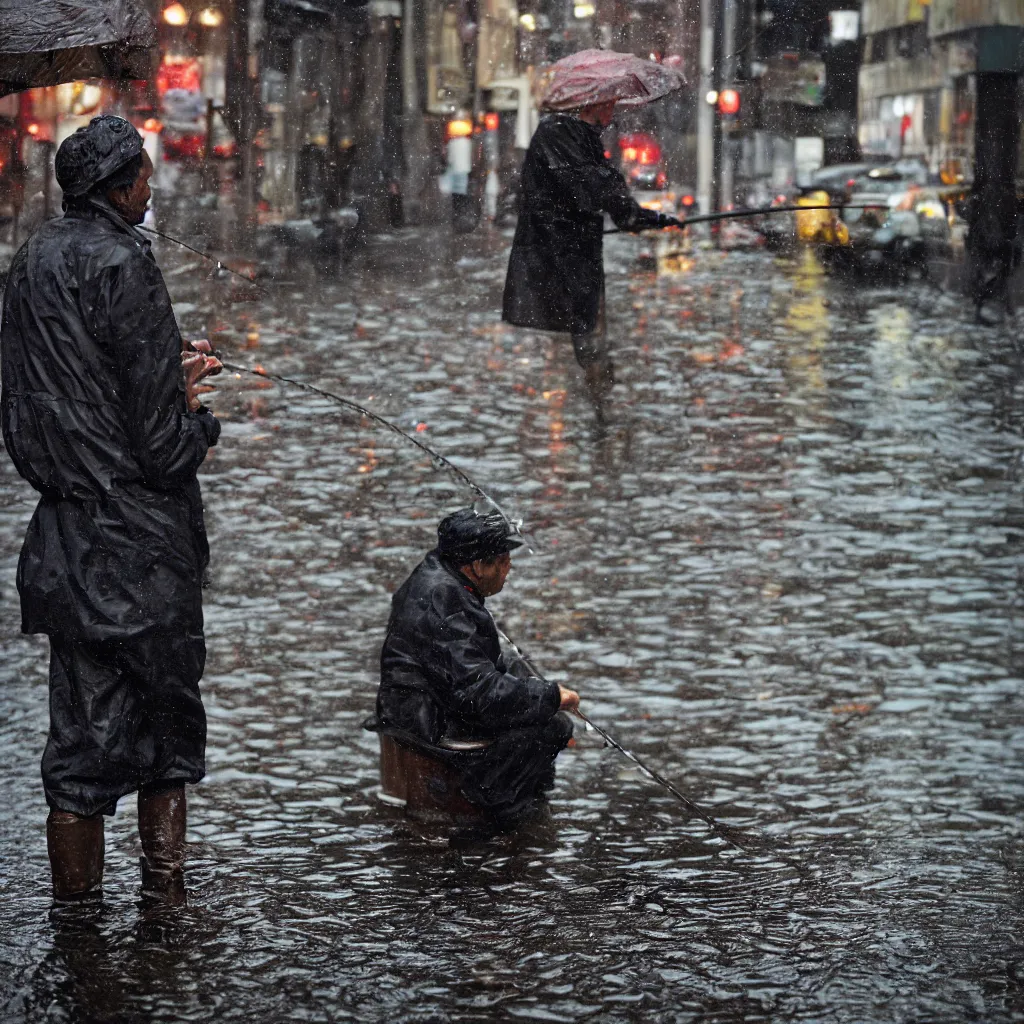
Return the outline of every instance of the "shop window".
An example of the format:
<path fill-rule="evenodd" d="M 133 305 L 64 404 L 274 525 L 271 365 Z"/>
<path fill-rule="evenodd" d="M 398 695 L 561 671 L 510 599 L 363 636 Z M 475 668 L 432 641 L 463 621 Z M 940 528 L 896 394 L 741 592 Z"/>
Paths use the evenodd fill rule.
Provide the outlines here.
<path fill-rule="evenodd" d="M 918 22 L 901 26 L 895 30 L 895 42 L 896 52 L 899 57 L 912 59 L 926 54 L 929 49 L 929 42 L 926 22 Z"/>

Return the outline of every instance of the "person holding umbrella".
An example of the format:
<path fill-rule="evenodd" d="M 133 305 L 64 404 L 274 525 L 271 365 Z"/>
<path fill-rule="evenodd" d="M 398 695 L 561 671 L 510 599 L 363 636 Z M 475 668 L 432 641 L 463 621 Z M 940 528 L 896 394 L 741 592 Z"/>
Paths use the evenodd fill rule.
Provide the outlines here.
<path fill-rule="evenodd" d="M 601 134 L 611 122 L 617 106 L 640 106 L 682 86 L 684 80 L 677 71 L 634 56 L 588 49 L 555 63 L 549 71 L 549 83 L 541 106 L 546 110 L 531 141 L 522 169 L 522 202 L 507 272 L 502 319 L 516 326 L 569 333 L 592 398 L 598 403 L 615 383 L 604 321 L 603 215 L 607 212 L 620 230 L 635 231 L 679 225 L 676 218 L 642 208 L 631 195 L 627 183 L 605 155 Z"/>

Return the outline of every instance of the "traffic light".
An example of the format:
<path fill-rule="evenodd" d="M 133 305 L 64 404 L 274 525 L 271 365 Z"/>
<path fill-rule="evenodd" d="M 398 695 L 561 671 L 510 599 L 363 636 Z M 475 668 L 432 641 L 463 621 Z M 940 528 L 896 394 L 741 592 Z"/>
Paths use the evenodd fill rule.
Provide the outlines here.
<path fill-rule="evenodd" d="M 741 105 L 741 98 L 740 93 L 735 89 L 731 88 L 727 88 L 720 91 L 717 98 L 717 110 L 720 115 L 726 117 L 735 117 L 739 114 Z"/>

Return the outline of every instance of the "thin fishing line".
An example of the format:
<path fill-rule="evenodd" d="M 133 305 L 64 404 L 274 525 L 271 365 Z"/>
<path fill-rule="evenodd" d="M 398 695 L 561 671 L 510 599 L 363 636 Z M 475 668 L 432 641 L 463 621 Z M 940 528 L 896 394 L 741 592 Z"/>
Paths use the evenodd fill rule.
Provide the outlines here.
<path fill-rule="evenodd" d="M 690 813 L 705 822 L 717 836 L 727 843 L 745 852 L 750 852 L 744 841 L 734 837 L 738 833 L 742 836 L 742 829 L 721 822 L 680 791 L 676 786 L 659 773 L 652 769 L 637 756 L 625 748 L 606 731 L 595 723 L 577 707 L 572 712 L 602 737 L 606 743 L 637 765 L 646 775 L 673 795 L 685 806 Z M 544 682 L 548 682 L 531 661 L 523 655 L 507 635 L 496 626 L 499 634 L 519 656 L 536 676 Z"/>
<path fill-rule="evenodd" d="M 705 822 L 717 836 L 738 849 L 748 852 L 748 847 L 730 836 L 729 832 L 735 831 L 735 827 L 726 825 L 706 811 L 680 791 L 675 785 L 647 765 L 636 755 L 624 747 L 605 730 L 592 721 L 589 717 L 577 708 L 572 712 L 578 717 L 610 746 L 637 765 L 648 777 L 663 787 L 680 801 L 691 813 Z"/>
<path fill-rule="evenodd" d="M 721 840 L 745 853 L 754 853 L 756 845 L 773 847 L 775 856 L 792 869 L 805 881 L 810 879 L 809 869 L 802 860 L 782 854 L 778 849 L 779 842 L 763 833 L 760 829 L 753 830 L 749 827 L 731 826 L 721 822 L 680 791 L 674 784 L 652 769 L 637 756 L 625 748 L 606 731 L 597 725 L 577 707 L 573 713 L 603 738 L 605 742 L 639 767 L 646 775 L 673 795 L 694 815 L 702 819 Z M 496 625 L 497 632 L 538 678 L 548 682 L 532 662 L 523 655 L 507 635 Z"/>
<path fill-rule="evenodd" d="M 433 464 L 442 466 L 501 515 L 509 529 L 525 537 L 518 522 L 513 521 L 496 501 L 486 492 L 466 473 L 444 456 L 382 416 L 353 401 L 307 383 L 265 371 L 222 361 L 222 365 L 232 372 L 249 374 L 262 377 L 295 387 L 328 399 L 352 411 L 357 412 L 416 446 L 431 457 Z M 265 286 L 260 285 L 251 278 L 227 266 L 220 261 L 176 238 L 152 228 L 143 228 L 147 231 L 176 244 L 215 264 L 218 270 L 225 270 L 267 292 Z"/>
<path fill-rule="evenodd" d="M 231 372 L 245 373 L 286 384 L 327 399 L 367 418 L 414 445 L 430 457 L 433 465 L 445 468 L 474 493 L 497 511 L 511 530 L 521 534 L 521 527 L 509 517 L 497 502 L 464 471 L 419 439 L 408 433 L 391 421 L 354 401 L 308 383 L 266 371 L 228 362 L 222 362 L 223 367 Z"/>
<path fill-rule="evenodd" d="M 265 292 L 269 291 L 266 287 L 258 283 L 254 278 L 233 269 L 222 262 L 196 248 L 189 245 L 181 240 L 152 228 L 136 225 L 139 229 L 158 236 L 176 244 L 216 265 L 217 269 L 226 271 L 259 288 Z"/>

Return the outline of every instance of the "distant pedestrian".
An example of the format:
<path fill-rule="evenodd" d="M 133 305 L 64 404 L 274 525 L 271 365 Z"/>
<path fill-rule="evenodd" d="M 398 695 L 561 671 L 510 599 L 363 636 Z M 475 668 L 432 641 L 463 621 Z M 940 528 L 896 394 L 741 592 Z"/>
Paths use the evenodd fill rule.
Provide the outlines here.
<path fill-rule="evenodd" d="M 969 224 L 966 242 L 968 283 L 975 310 L 976 320 L 980 323 L 991 324 L 984 314 L 985 302 L 1001 299 L 1009 316 L 1013 311 L 1009 280 L 1019 260 L 1020 242 L 1018 235 L 1019 212 L 1016 192 L 1012 184 L 984 182 L 975 184 L 966 200 L 965 218 Z"/>
<path fill-rule="evenodd" d="M 503 650 L 496 626 L 484 600 L 502 590 L 510 568 L 510 551 L 521 545 L 499 513 L 482 515 L 465 508 L 445 518 L 438 526 L 438 542 L 394 595 L 388 629 L 381 655 L 381 680 L 377 700 L 377 725 L 384 731 L 394 730 L 431 747 L 448 740 L 491 740 L 484 750 L 447 754 L 447 760 L 459 774 L 463 797 L 486 812 L 501 827 L 513 826 L 527 816 L 554 781 L 554 760 L 572 737 L 572 723 L 563 711 L 578 707 L 578 694 L 535 676 L 525 661 L 510 649 Z"/>
<path fill-rule="evenodd" d="M 522 170 L 521 207 L 509 262 L 504 294 L 503 319 L 517 326 L 570 333 L 577 361 L 583 369 L 590 392 L 599 401 L 615 383 L 604 318 L 603 216 L 606 212 L 620 229 L 631 231 L 663 227 L 679 223 L 672 217 L 642 208 L 633 197 L 625 180 L 605 155 L 601 131 L 611 123 L 616 104 L 613 99 L 571 112 L 549 113 L 541 119 L 529 147 Z"/>
<path fill-rule="evenodd" d="M 199 403 L 200 380 L 220 370 L 219 361 L 182 344 L 163 279 L 144 236 L 135 229 L 146 213 L 152 165 L 136 129 L 122 117 L 100 116 L 62 142 L 55 158 L 56 177 L 64 192 L 65 216 L 45 223 L 18 251 L 11 266 L 0 325 L 3 438 L 18 471 L 41 494 L 17 566 L 24 633 L 47 633 L 50 640 L 50 729 L 42 761 L 43 786 L 50 811 L 46 830 L 55 897 L 78 897 L 100 886 L 103 868 L 103 814 L 113 814 L 120 797 L 137 790 L 144 892 L 176 900 L 184 898 L 185 785 L 203 778 L 206 724 L 199 688 L 205 657 L 200 585 L 209 558 L 197 471 L 221 431 L 217 419 Z"/>

